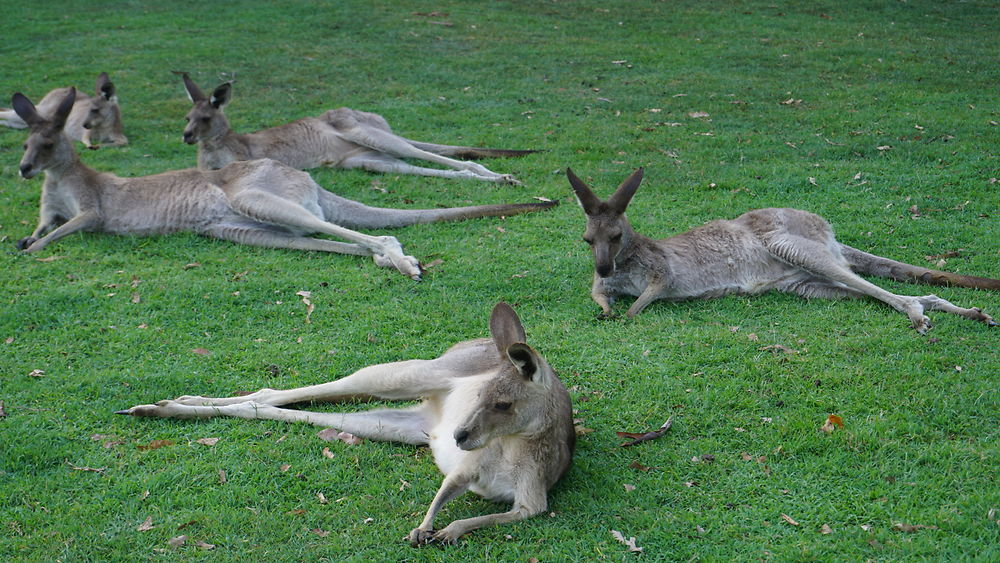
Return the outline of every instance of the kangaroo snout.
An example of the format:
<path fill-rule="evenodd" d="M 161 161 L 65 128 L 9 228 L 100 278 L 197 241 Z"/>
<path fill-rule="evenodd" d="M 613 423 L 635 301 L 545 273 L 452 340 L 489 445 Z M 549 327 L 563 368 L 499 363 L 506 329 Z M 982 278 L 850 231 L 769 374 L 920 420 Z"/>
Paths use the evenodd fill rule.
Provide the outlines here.
<path fill-rule="evenodd" d="M 185 131 L 183 134 L 183 142 L 186 144 L 193 145 L 191 144 L 196 144 L 196 142 L 192 133 Z"/>
<path fill-rule="evenodd" d="M 464 446 L 467 444 L 470 434 L 467 429 L 462 428 L 458 428 L 455 432 L 454 437 L 457 445 L 462 449 L 466 449 Z"/>
<path fill-rule="evenodd" d="M 19 171 L 22 178 L 29 179 L 35 176 L 35 175 L 30 164 L 20 164 Z"/>

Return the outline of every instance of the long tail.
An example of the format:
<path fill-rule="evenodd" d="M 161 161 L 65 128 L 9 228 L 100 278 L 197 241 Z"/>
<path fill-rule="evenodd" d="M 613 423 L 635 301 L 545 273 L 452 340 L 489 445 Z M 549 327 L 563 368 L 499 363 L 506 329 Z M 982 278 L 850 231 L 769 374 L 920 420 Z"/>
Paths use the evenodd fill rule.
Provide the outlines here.
<path fill-rule="evenodd" d="M 846 245 L 840 244 L 842 254 L 855 272 L 907 282 L 944 286 L 954 286 L 983 289 L 1000 290 L 1000 280 L 980 277 L 963 275 L 920 267 L 896 261 L 867 253 Z"/>
<path fill-rule="evenodd" d="M 456 221 L 474 218 L 493 216 L 507 216 L 544 210 L 558 205 L 558 200 L 552 201 L 512 204 L 499 204 L 435 209 L 399 209 L 371 207 L 355 201 L 339 196 L 323 189 L 320 193 L 320 203 L 326 220 L 341 226 L 354 229 L 363 228 L 388 228 L 443 221 Z"/>
<path fill-rule="evenodd" d="M 524 150 L 502 149 L 444 145 L 414 141 L 407 139 L 413 146 L 425 151 L 444 156 L 452 156 L 467 159 L 503 157 L 519 157 L 538 152 L 538 150 Z"/>

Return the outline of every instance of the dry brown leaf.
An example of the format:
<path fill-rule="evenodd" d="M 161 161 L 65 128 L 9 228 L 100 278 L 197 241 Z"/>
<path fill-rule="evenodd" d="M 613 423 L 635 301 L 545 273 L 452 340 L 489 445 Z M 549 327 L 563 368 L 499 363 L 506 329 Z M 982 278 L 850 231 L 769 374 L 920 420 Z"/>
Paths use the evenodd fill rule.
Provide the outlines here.
<path fill-rule="evenodd" d="M 207 551 L 209 550 L 213 550 L 216 546 L 214 544 L 210 544 L 200 540 L 196 542 L 193 544 L 200 548 Z"/>
<path fill-rule="evenodd" d="M 823 524 L 820 529 L 820 533 L 826 535 L 832 534 L 833 532 L 832 528 L 828 525 L 827 524 Z"/>
<path fill-rule="evenodd" d="M 789 98 L 789 99 L 779 102 L 779 105 L 796 105 L 801 104 L 803 100 L 801 99 Z"/>
<path fill-rule="evenodd" d="M 137 292 L 133 292 L 130 299 L 131 303 L 136 304 L 137 304 L 141 302 L 141 297 L 139 293 Z"/>
<path fill-rule="evenodd" d="M 660 428 L 656 430 L 643 433 L 617 432 L 615 433 L 620 437 L 631 438 L 631 441 L 620 444 L 620 447 L 625 447 L 632 446 L 645 441 L 656 439 L 664 435 L 670 428 L 672 424 L 672 417 L 669 417 L 665 423 Z"/>
<path fill-rule="evenodd" d="M 35 369 L 33 370 L 27 374 L 30 377 L 34 377 L 38 378 L 46 376 L 45 375 L 45 371 L 39 369 Z"/>
<path fill-rule="evenodd" d="M 186 264 L 183 266 L 183 270 L 188 270 L 200 267 L 202 265 L 201 264 L 197 262 L 193 262 L 191 263 Z"/>
<path fill-rule="evenodd" d="M 6 343 L 4 344 L 10 344 L 14 342 L 14 337 L 7 337 L 4 342 Z"/>
<path fill-rule="evenodd" d="M 783 520 L 789 524 L 795 526 L 799 526 L 799 523 L 786 514 L 783 513 L 780 515 Z"/>
<path fill-rule="evenodd" d="M 842 419 L 839 415 L 830 414 L 820 429 L 824 432 L 828 433 L 832 433 L 836 428 L 843 428 L 844 426 Z"/>
<path fill-rule="evenodd" d="M 317 528 L 316 529 L 309 530 L 313 533 L 314 533 L 320 537 L 326 537 L 331 533 L 328 531 Z"/>
<path fill-rule="evenodd" d="M 3 418 L 7 416 L 7 414 L 5 411 L 4 406 L 4 402 L 0 400 L 0 418 Z"/>
<path fill-rule="evenodd" d="M 311 323 L 311 315 L 315 309 L 314 305 L 311 301 L 311 292 L 307 291 L 299 291 L 295 294 L 301 297 L 303 302 L 306 306 L 306 314 L 305 321 L 307 324 Z"/>
<path fill-rule="evenodd" d="M 938 529 L 937 526 L 927 525 L 913 525 L 902 523 L 895 523 L 892 527 L 893 530 L 909 533 L 917 531 L 921 529 L 927 529 L 934 530 Z"/>
<path fill-rule="evenodd" d="M 643 550 L 643 548 L 636 545 L 636 537 L 631 537 L 626 539 L 624 535 L 620 532 L 616 530 L 611 530 L 611 533 L 616 540 L 623 544 L 627 546 L 629 552 L 637 553 L 641 553 Z"/>
<path fill-rule="evenodd" d="M 327 428 L 316 434 L 322 440 L 331 442 L 336 441 L 341 441 L 349 445 L 357 445 L 363 443 L 363 438 L 358 437 L 346 432 L 339 431 L 333 428 Z"/>
<path fill-rule="evenodd" d="M 334 454 L 330 449 L 325 447 L 322 451 L 322 455 L 327 458 L 331 459 L 334 458 Z"/>
<path fill-rule="evenodd" d="M 186 535 L 181 535 L 176 537 L 172 538 L 167 541 L 168 545 L 175 547 L 180 547 L 184 545 L 188 539 Z"/>
<path fill-rule="evenodd" d="M 224 485 L 227 481 L 226 471 L 224 470 L 219 470 L 219 483 Z"/>
<path fill-rule="evenodd" d="M 291 465 L 289 464 L 283 464 L 279 467 L 282 472 L 286 472 L 290 469 Z"/>
<path fill-rule="evenodd" d="M 318 492 L 317 495 L 318 501 L 319 499 L 320 504 L 326 504 L 329 502 L 327 498 L 322 492 Z"/>
<path fill-rule="evenodd" d="M 629 468 L 639 470 L 637 471 L 649 472 L 653 467 L 643 465 L 637 461 L 630 462 Z"/>
<path fill-rule="evenodd" d="M 594 432 L 594 429 L 586 427 L 580 424 L 575 424 L 574 429 L 577 436 L 582 436 Z"/>
<path fill-rule="evenodd" d="M 195 348 L 191 350 L 191 352 L 200 355 L 210 355 L 211 353 L 212 352 L 207 349 L 203 348 Z"/>
<path fill-rule="evenodd" d="M 891 149 L 892 147 L 889 145 L 880 145 L 882 146 L 877 146 L 876 149 L 880 151 L 886 151 Z"/>
<path fill-rule="evenodd" d="M 144 451 L 158 449 L 163 447 L 175 445 L 172 440 L 152 440 L 149 444 L 145 445 L 137 445 L 137 450 Z"/>
<path fill-rule="evenodd" d="M 710 116 L 710 114 L 706 112 L 700 111 L 696 111 L 694 112 L 689 112 L 688 116 L 692 118 L 706 118 Z"/>
<path fill-rule="evenodd" d="M 64 256 L 48 256 L 50 257 L 40 258 L 36 258 L 36 261 L 43 262 L 52 262 L 66 257 Z"/>
<path fill-rule="evenodd" d="M 214 446 L 219 440 L 219 438 L 200 438 L 195 441 L 198 443 L 207 446 Z"/>
<path fill-rule="evenodd" d="M 104 473 L 106 471 L 107 467 L 97 468 L 93 468 L 86 466 L 77 466 L 67 461 L 67 463 L 72 470 L 86 472 Z"/>
<path fill-rule="evenodd" d="M 149 490 L 145 490 L 140 496 L 140 500 L 143 500 L 149 497 L 150 496 L 150 492 Z"/>
<path fill-rule="evenodd" d="M 137 527 L 137 531 L 142 532 L 151 530 L 156 527 L 152 524 L 152 516 L 150 516 L 145 519 L 145 521 Z"/>
<path fill-rule="evenodd" d="M 745 452 L 744 452 L 740 454 L 742 459 L 745 461 L 749 461 L 754 460 L 752 456 Z"/>
<path fill-rule="evenodd" d="M 296 516 L 302 515 L 306 513 L 307 512 L 303 509 L 296 509 L 286 512 L 287 515 Z"/>
<path fill-rule="evenodd" d="M 629 484 L 625 483 L 627 484 L 623 484 L 625 491 L 628 492 L 634 491 L 636 488 L 636 486 Z"/>

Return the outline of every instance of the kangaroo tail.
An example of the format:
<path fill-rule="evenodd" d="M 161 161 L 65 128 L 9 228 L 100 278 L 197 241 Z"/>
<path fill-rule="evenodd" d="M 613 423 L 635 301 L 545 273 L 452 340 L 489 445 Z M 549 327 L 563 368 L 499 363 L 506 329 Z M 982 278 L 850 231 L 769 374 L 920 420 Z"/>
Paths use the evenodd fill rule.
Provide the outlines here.
<path fill-rule="evenodd" d="M 467 159 L 503 157 L 519 157 L 538 152 L 538 150 L 523 150 L 501 149 L 443 145 L 407 140 L 414 146 L 425 151 L 444 156 L 452 156 Z"/>
<path fill-rule="evenodd" d="M 511 204 L 500 204 L 432 209 L 398 209 L 373 207 L 339 196 L 323 189 L 320 193 L 320 203 L 326 220 L 346 228 L 377 228 L 400 227 L 411 225 L 444 221 L 456 221 L 474 218 L 493 216 L 506 216 L 545 210 L 558 205 L 558 200 L 553 201 Z"/>
<path fill-rule="evenodd" d="M 983 289 L 1000 290 L 1000 280 L 980 277 L 963 275 L 920 267 L 888 259 L 864 252 L 846 245 L 841 244 L 840 248 L 842 254 L 855 272 L 907 282 L 944 286 L 954 286 Z"/>

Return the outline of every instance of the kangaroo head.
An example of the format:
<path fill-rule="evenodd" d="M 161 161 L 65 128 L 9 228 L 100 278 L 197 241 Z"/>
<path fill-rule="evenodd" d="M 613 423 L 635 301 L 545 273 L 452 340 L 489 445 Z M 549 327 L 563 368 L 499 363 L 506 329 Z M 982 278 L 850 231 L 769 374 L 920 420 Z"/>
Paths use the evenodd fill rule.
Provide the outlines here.
<path fill-rule="evenodd" d="M 555 375 L 552 369 L 538 353 L 525 343 L 525 333 L 518 317 L 512 308 L 505 303 L 498 303 L 493 310 L 490 320 L 490 331 L 498 352 L 502 359 L 501 366 L 496 375 L 481 387 L 476 404 L 467 419 L 456 429 L 454 437 L 459 448 L 469 451 L 482 447 L 495 438 L 512 435 L 533 436 L 544 430 L 547 412 L 550 408 L 548 399 Z"/>
<path fill-rule="evenodd" d="M 592 250 L 597 274 L 601 277 L 606 277 L 612 274 L 615 268 L 615 259 L 623 249 L 627 247 L 634 233 L 625 215 L 625 211 L 642 180 L 644 169 L 640 167 L 624 181 L 607 201 L 600 200 L 587 185 L 568 168 L 567 176 L 579 202 L 587 217 L 587 225 L 582 239 L 589 244 Z"/>
<path fill-rule="evenodd" d="M 12 95 L 12 106 L 16 113 L 29 126 L 29 135 L 24 144 L 24 154 L 19 167 L 21 176 L 26 179 L 32 178 L 42 171 L 70 162 L 74 154 L 71 143 L 63 133 L 63 128 L 75 102 L 76 90 L 71 87 L 50 119 L 43 118 L 29 99 L 19 92 Z"/>
<path fill-rule="evenodd" d="M 88 100 L 89 107 L 82 126 L 86 129 L 99 129 L 103 126 L 109 126 L 120 119 L 120 112 L 114 86 L 106 72 L 102 72 L 96 80 L 96 95 Z"/>
<path fill-rule="evenodd" d="M 190 78 L 186 72 L 176 72 L 182 76 L 188 95 L 193 104 L 192 108 L 185 117 L 187 124 L 183 132 L 183 141 L 188 144 L 195 144 L 201 141 L 217 138 L 226 134 L 230 129 L 228 121 L 223 112 L 223 108 L 230 101 L 232 92 L 231 83 L 227 82 L 216 87 L 211 96 L 206 96 Z"/>

